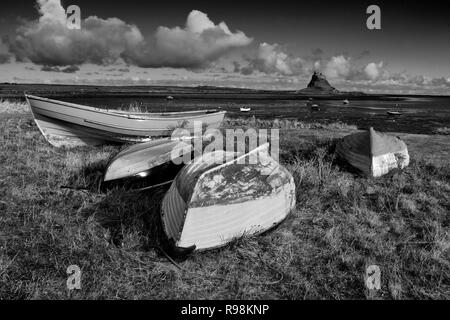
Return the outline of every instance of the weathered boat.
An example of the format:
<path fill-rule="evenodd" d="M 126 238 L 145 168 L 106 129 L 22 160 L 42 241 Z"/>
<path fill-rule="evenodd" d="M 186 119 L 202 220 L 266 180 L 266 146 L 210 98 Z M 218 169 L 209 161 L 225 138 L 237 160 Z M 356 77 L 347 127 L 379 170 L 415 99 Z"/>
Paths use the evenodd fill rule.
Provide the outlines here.
<path fill-rule="evenodd" d="M 401 169 L 405 167 L 409 164 L 409 156 L 406 144 L 399 138 L 378 132 L 371 128 L 367 131 L 357 133 L 346 136 L 339 141 L 336 148 L 337 154 L 351 165 L 359 170 L 368 176 L 377 177 L 381 176 L 396 168 Z"/>
<path fill-rule="evenodd" d="M 116 186 L 120 186 L 130 188 L 145 188 L 166 183 L 174 179 L 183 166 L 191 160 L 194 156 L 193 139 L 183 138 L 178 139 L 164 138 L 142 143 L 135 144 L 126 148 L 120 152 L 113 158 L 109 162 L 103 176 L 102 185 L 102 189 L 106 189 Z"/>
<path fill-rule="evenodd" d="M 188 249 L 205 250 L 220 247 L 239 237 L 261 233 L 275 226 L 285 219 L 295 204 L 295 186 L 293 176 L 269 155 L 268 150 L 270 145 L 266 144 L 244 155 L 237 155 L 233 152 L 217 151 L 204 154 L 200 157 L 196 158 L 182 169 L 175 179 L 163 200 L 161 208 L 161 218 L 164 230 L 170 242 L 178 250 Z"/>
<path fill-rule="evenodd" d="M 140 113 L 111 110 L 105 110 L 87 106 L 29 95 L 25 95 L 36 123 L 42 133 L 49 143 L 57 147 L 65 146 L 70 147 L 90 145 L 99 145 L 109 143 L 144 142 L 156 137 L 170 136 L 171 132 L 176 128 L 182 128 L 193 131 L 195 121 L 205 126 L 216 128 L 222 123 L 226 111 L 204 110 L 196 111 L 161 113 Z"/>

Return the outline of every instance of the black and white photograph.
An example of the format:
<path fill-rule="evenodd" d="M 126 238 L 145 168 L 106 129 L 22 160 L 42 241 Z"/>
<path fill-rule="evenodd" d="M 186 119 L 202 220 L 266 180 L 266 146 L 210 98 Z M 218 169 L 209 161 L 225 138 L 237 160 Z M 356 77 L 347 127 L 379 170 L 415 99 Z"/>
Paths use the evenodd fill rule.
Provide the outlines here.
<path fill-rule="evenodd" d="M 167 317 L 232 318 L 236 316 L 262 319 L 279 314 L 273 302 L 313 300 L 450 300 L 450 3 L 446 1 L 286 1 L 169 1 L 5 0 L 0 3 L 0 300 L 116 300 L 175 301 L 165 307 Z"/>

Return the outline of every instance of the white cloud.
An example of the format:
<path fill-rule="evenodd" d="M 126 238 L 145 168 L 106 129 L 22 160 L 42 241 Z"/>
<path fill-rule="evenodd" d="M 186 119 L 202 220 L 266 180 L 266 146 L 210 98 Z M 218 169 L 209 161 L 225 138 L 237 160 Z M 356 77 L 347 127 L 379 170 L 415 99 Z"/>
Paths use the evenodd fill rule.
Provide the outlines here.
<path fill-rule="evenodd" d="M 148 40 L 142 43 L 138 47 L 127 51 L 122 55 L 125 61 L 143 67 L 180 67 L 195 68 L 202 67 L 224 55 L 233 49 L 246 46 L 253 40 L 240 31 L 232 33 L 224 21 L 216 25 L 211 21 L 205 13 L 194 10 L 187 17 L 186 25 L 184 28 L 176 27 L 172 28 L 164 27 L 159 27 L 153 39 Z"/>
<path fill-rule="evenodd" d="M 190 67 L 194 68 L 206 65 L 222 56 L 232 49 L 248 45 L 253 40 L 240 31 L 232 33 L 224 22 L 215 25 L 206 14 L 195 10 L 189 14 L 185 28 L 176 27 L 172 28 L 159 27 L 153 37 L 145 39 L 137 26 L 125 22 L 117 18 L 103 19 L 92 15 L 81 21 L 81 30 L 70 30 L 66 25 L 66 15 L 60 0 L 37 0 L 37 5 L 40 16 L 38 20 L 26 22 L 17 29 L 15 37 L 11 42 L 11 50 L 19 61 L 30 61 L 39 65 L 56 66 L 79 65 L 86 63 L 90 63 L 106 65 L 114 63 L 123 58 L 129 63 L 145 67 Z"/>
<path fill-rule="evenodd" d="M 38 10 L 41 16 L 38 21 L 30 21 L 19 27 L 12 42 L 11 49 L 19 61 L 31 61 L 37 64 L 53 66 L 78 65 L 84 63 L 107 64 L 117 60 L 122 52 L 128 48 L 134 47 L 144 39 L 138 28 L 119 19 L 115 18 L 102 19 L 95 16 L 89 17 L 82 21 L 81 30 L 70 30 L 66 25 L 65 11 L 59 0 L 38 0 Z"/>
<path fill-rule="evenodd" d="M 255 58 L 250 59 L 248 66 L 241 68 L 241 73 L 250 74 L 256 71 L 262 72 L 268 74 L 278 74 L 286 76 L 298 75 L 304 72 L 303 64 L 304 62 L 300 57 L 293 57 L 282 51 L 278 44 L 261 43 Z"/>
<path fill-rule="evenodd" d="M 323 72 L 327 77 L 332 79 L 341 78 L 345 79 L 350 76 L 352 70 L 351 59 L 350 57 L 346 57 L 342 55 L 338 55 L 340 56 L 333 56 L 327 63 Z"/>
<path fill-rule="evenodd" d="M 383 72 L 382 67 L 383 69 L 383 62 L 379 62 L 378 64 L 373 62 L 371 62 L 364 68 L 364 72 L 368 79 L 373 80 L 371 81 L 379 79 Z"/>

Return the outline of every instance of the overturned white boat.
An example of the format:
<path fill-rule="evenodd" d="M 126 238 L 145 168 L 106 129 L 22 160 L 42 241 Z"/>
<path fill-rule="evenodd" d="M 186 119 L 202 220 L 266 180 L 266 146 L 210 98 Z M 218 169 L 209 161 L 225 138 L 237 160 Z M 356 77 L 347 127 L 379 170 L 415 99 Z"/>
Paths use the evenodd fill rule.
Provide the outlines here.
<path fill-rule="evenodd" d="M 222 246 L 239 237 L 246 235 L 259 234 L 273 227 L 283 221 L 294 207 L 295 203 L 295 186 L 293 176 L 269 155 L 268 150 L 269 145 L 266 144 L 248 153 L 237 157 L 234 152 L 217 151 L 205 154 L 195 159 L 183 168 L 177 176 L 163 199 L 161 210 L 161 216 L 164 230 L 169 240 L 177 248 L 191 248 L 195 246 L 195 250 L 205 250 Z"/>
<path fill-rule="evenodd" d="M 192 145 L 193 139 L 187 137 L 178 139 L 167 138 L 131 145 L 120 152 L 113 158 L 109 162 L 104 173 L 102 183 L 102 189 L 117 186 L 128 186 L 139 185 L 145 187 L 153 186 L 173 180 L 185 163 L 190 160 L 194 149 Z"/>
<path fill-rule="evenodd" d="M 377 177 L 384 175 L 393 169 L 401 169 L 409 165 L 409 156 L 406 144 L 399 138 L 375 131 L 372 127 L 367 132 L 361 132 L 349 135 L 341 139 L 337 145 L 336 151 L 338 155 L 347 161 L 351 165 L 361 171 L 368 176 Z"/>

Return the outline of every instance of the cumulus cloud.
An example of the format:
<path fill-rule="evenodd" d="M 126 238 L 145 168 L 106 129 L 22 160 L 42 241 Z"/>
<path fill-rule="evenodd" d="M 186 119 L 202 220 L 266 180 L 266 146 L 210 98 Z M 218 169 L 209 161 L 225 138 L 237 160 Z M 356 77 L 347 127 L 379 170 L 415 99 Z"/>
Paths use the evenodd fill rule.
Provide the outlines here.
<path fill-rule="evenodd" d="M 352 68 L 351 59 L 350 57 L 345 57 L 344 55 L 340 55 L 338 56 L 334 56 L 327 62 L 324 70 L 324 74 L 329 78 L 341 78 L 345 79 L 349 77 L 350 76 L 352 72 Z"/>
<path fill-rule="evenodd" d="M 303 61 L 300 57 L 293 57 L 282 51 L 278 44 L 260 43 L 256 57 L 257 58 L 249 59 L 249 65 L 241 68 L 240 71 L 243 74 L 250 74 L 256 71 L 262 72 L 268 74 L 278 74 L 288 76 L 301 74 L 304 72 Z"/>
<path fill-rule="evenodd" d="M 354 60 L 350 57 L 344 55 L 332 56 L 325 64 L 325 67 L 323 68 L 323 72 L 327 77 L 331 79 L 352 80 L 372 81 L 385 80 L 389 77 L 389 73 L 384 69 L 384 64 L 382 61 L 377 63 L 375 62 L 371 62 L 367 64 L 362 66 L 355 64 Z M 315 69 L 319 69 L 321 65 L 318 63 L 314 65 Z"/>
<path fill-rule="evenodd" d="M 30 61 L 37 64 L 52 66 L 78 65 L 85 63 L 106 64 L 116 61 L 122 52 L 128 48 L 135 46 L 144 39 L 136 26 L 128 24 L 117 18 L 102 19 L 95 16 L 88 17 L 81 22 L 81 30 L 70 30 L 66 25 L 66 13 L 59 0 L 37 0 L 40 16 L 38 20 L 26 22 L 17 29 L 15 37 L 11 43 L 11 51 L 15 54 L 17 61 Z"/>
<path fill-rule="evenodd" d="M 195 68 L 204 66 L 235 48 L 247 45 L 253 40 L 240 31 L 232 33 L 224 22 L 215 25 L 206 14 L 195 10 L 190 13 L 184 28 L 177 27 L 173 28 L 159 27 L 152 37 L 145 39 L 138 27 L 116 18 L 103 19 L 95 16 L 91 16 L 81 21 L 81 30 L 72 30 L 66 27 L 66 15 L 60 0 L 37 0 L 37 6 L 40 16 L 38 20 L 25 22 L 16 31 L 16 35 L 10 42 L 11 50 L 19 61 L 30 61 L 36 64 L 48 66 L 56 66 L 79 65 L 86 63 L 105 65 L 111 64 L 122 58 L 128 63 L 144 67 L 176 67 Z M 3 51 L 0 45 L 0 56 Z"/>
<path fill-rule="evenodd" d="M 377 63 L 371 62 L 364 68 L 364 72 L 368 79 L 369 79 L 373 81 L 379 79 L 383 74 L 383 62 L 379 62 L 377 65 Z"/>
<path fill-rule="evenodd" d="M 137 47 L 126 51 L 122 56 L 126 62 L 135 64 L 141 67 L 174 67 L 197 68 L 205 66 L 210 62 L 217 59 L 233 49 L 246 46 L 252 42 L 252 39 L 248 37 L 241 31 L 231 32 L 225 22 L 214 24 L 205 13 L 195 10 L 188 15 L 185 28 L 176 27 L 172 28 L 164 27 L 159 27 L 156 32 L 153 38 L 140 43 Z"/>

